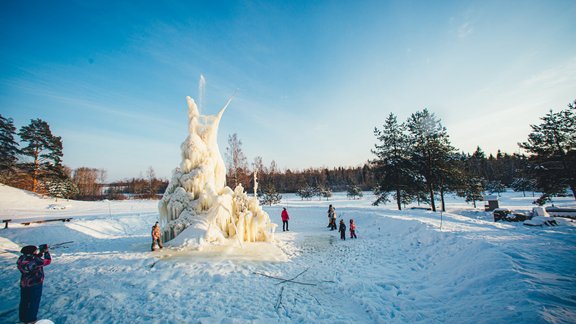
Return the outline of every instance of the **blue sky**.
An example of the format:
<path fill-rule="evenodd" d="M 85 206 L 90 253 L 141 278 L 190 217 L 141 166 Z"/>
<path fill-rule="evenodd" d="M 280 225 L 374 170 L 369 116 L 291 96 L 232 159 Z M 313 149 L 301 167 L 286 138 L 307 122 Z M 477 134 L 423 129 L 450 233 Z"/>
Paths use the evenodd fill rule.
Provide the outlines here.
<path fill-rule="evenodd" d="M 224 154 L 228 136 L 237 132 L 249 161 L 260 155 L 267 165 L 274 159 L 281 168 L 302 169 L 308 167 L 356 166 L 373 157 L 370 151 L 375 144 L 374 127 L 380 127 L 391 111 L 404 121 L 411 113 L 427 108 L 436 114 L 447 128 L 455 148 L 472 153 L 478 144 L 487 152 L 519 152 L 516 142 L 525 141 L 532 125 L 550 109 L 561 110 L 576 97 L 576 0 L 516 1 L 128 1 L 0 1 L 0 114 L 14 119 L 17 128 L 29 123 L 30 119 L 40 118 L 50 123 L 53 133 L 64 138 L 64 163 L 73 168 L 84 166 L 107 169 L 109 180 L 138 176 L 152 166 L 158 175 L 167 178 L 180 161 L 179 145 L 187 135 L 186 95 L 198 98 L 198 81 L 201 74 L 207 79 L 202 113 L 214 114 L 237 89 L 237 94 L 221 121 L 219 136 L 220 149 Z"/>

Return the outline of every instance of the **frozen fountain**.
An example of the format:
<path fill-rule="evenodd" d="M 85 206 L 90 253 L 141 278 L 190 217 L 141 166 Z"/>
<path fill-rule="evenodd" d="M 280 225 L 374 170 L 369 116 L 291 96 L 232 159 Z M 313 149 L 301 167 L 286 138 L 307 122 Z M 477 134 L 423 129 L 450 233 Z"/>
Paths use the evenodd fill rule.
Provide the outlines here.
<path fill-rule="evenodd" d="M 168 186 L 159 204 L 160 224 L 164 234 L 164 238 L 171 246 L 200 246 L 205 243 L 222 243 L 228 239 L 237 240 L 242 246 L 242 242 L 271 241 L 276 224 L 272 224 L 269 216 L 260 206 L 257 198 L 246 193 L 240 184 L 234 190 L 226 186 L 226 169 L 217 144 L 218 127 L 223 114 L 232 99 L 215 115 L 200 115 L 197 105 L 192 98 L 186 97 L 188 105 L 189 135 L 181 145 L 181 164 L 174 171 Z"/>

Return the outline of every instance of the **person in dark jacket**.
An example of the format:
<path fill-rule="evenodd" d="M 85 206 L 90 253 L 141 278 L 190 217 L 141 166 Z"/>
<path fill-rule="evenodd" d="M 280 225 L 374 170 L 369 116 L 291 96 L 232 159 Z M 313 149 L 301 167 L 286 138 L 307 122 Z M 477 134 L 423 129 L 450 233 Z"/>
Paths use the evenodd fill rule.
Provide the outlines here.
<path fill-rule="evenodd" d="M 281 216 L 283 224 L 283 231 L 289 231 L 288 226 L 288 224 L 289 216 L 287 211 L 286 208 L 283 208 L 283 210 L 281 214 Z"/>
<path fill-rule="evenodd" d="M 343 219 L 341 219 L 339 225 L 339 229 L 338 229 L 340 233 L 342 241 L 343 240 L 345 240 L 346 232 L 346 226 Z"/>
<path fill-rule="evenodd" d="M 22 255 L 18 258 L 17 265 L 18 269 L 21 273 L 20 288 L 21 286 L 21 296 L 19 308 L 19 320 L 25 323 L 35 322 L 37 319 L 37 315 L 41 299 L 44 277 L 44 271 L 43 267 L 51 264 L 51 256 L 47 245 L 44 246 L 43 251 L 38 252 L 38 248 L 33 245 L 22 247 L 21 251 Z"/>

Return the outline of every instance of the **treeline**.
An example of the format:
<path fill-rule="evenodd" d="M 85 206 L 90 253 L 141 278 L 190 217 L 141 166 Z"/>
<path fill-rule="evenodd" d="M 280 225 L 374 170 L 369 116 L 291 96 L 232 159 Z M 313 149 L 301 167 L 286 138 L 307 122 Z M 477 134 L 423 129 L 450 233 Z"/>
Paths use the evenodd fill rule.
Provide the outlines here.
<path fill-rule="evenodd" d="M 303 170 L 293 170 L 288 169 L 282 172 L 268 173 L 264 170 L 259 170 L 259 175 L 262 174 L 260 184 L 264 186 L 270 184 L 274 186 L 279 192 L 290 193 L 296 193 L 304 187 L 325 188 L 335 192 L 341 191 L 345 191 L 351 186 L 357 186 L 364 190 L 373 190 L 375 183 L 373 175 L 369 165 L 365 165 L 356 167 L 336 167 L 331 169 L 325 168 L 310 168 Z M 253 181 L 249 184 L 253 185 Z"/>
<path fill-rule="evenodd" d="M 551 111 L 541 118 L 541 124 L 531 126 L 532 130 L 526 141 L 518 144 L 528 155 L 501 153 L 486 155 L 479 146 L 474 153 L 460 152 L 451 145 L 447 130 L 433 113 L 426 109 L 414 113 L 404 122 L 399 122 L 394 114 L 390 114 L 380 129 L 375 127 L 374 132 L 377 141 L 372 151 L 374 159 L 356 167 L 310 168 L 302 170 L 279 170 L 275 161 L 265 166 L 261 157 L 256 157 L 250 166 L 242 150 L 242 144 L 236 134 L 229 136 L 225 156 L 227 168 L 227 185 L 234 188 L 241 183 L 249 193 L 253 190 L 255 178 L 258 183 L 258 190 L 262 203 L 271 204 L 279 202 L 283 193 L 296 193 L 304 199 L 329 198 L 334 191 L 346 191 L 351 198 L 359 197 L 362 191 L 372 190 L 378 195 L 374 205 L 394 201 L 399 209 L 413 201 L 427 203 L 436 211 L 436 199 L 445 210 L 444 197 L 447 193 L 455 193 L 476 205 L 486 193 L 499 193 L 509 187 L 522 192 L 541 192 L 535 203 L 544 204 L 556 196 L 565 195 L 569 188 L 576 199 L 576 101 L 560 112 Z M 158 198 L 164 191 L 169 181 L 157 177 L 151 166 L 145 176 L 106 183 L 106 170 L 83 167 L 73 170 L 63 165 L 62 139 L 52 134 L 49 125 L 40 119 L 33 120 L 17 132 L 12 119 L 0 116 L 0 182 L 16 187 L 57 197 L 81 199 L 122 199 L 133 196 L 141 198 Z M 20 143 L 15 139 L 20 136 Z"/>
<path fill-rule="evenodd" d="M 258 190 L 264 203 L 277 203 L 278 192 L 296 193 L 304 199 L 330 197 L 333 191 L 347 191 L 349 196 L 356 197 L 364 190 L 374 190 L 377 196 L 376 205 L 394 200 L 399 209 L 414 201 L 430 204 L 432 210 L 436 211 L 436 201 L 445 210 L 444 196 L 448 193 L 455 193 L 476 206 L 476 202 L 482 200 L 485 193 L 500 193 L 509 188 L 526 193 L 538 191 L 542 194 L 533 202 L 541 205 L 550 201 L 552 197 L 565 195 L 568 188 L 576 199 L 576 101 L 560 112 L 551 111 L 541 118 L 542 124 L 531 126 L 532 130 L 527 141 L 518 145 L 529 154 L 510 154 L 499 151 L 494 155 L 486 155 L 479 146 L 474 153 L 459 152 L 451 143 L 447 130 L 433 113 L 426 109 L 414 113 L 404 122 L 399 122 L 394 114 L 390 114 L 381 128 L 374 130 L 377 142 L 372 152 L 376 158 L 359 167 L 318 168 L 278 171 L 275 160 L 266 168 L 261 157 L 256 157 L 250 168 L 241 148 L 241 142 L 235 133 L 229 137 L 226 155 L 228 185 L 233 188 L 240 183 L 251 188 L 255 184 L 251 176 L 256 172 L 259 184 Z"/>
<path fill-rule="evenodd" d="M 274 199 L 270 199 L 271 196 L 278 197 L 278 192 L 287 193 L 298 193 L 302 198 L 323 197 L 330 197 L 332 191 L 345 191 L 353 188 L 358 193 L 364 190 L 372 190 L 376 183 L 368 162 L 361 166 L 351 167 L 317 168 L 309 168 L 302 170 L 280 170 L 273 159 L 269 166 L 264 165 L 262 157 L 257 156 L 249 167 L 248 160 L 242 150 L 242 144 L 236 133 L 229 136 L 225 155 L 227 170 L 227 185 L 233 189 L 240 183 L 250 192 L 254 187 L 254 173 L 257 177 L 259 195 L 263 203 L 278 202 Z"/>
<path fill-rule="evenodd" d="M 147 170 L 147 178 L 140 177 L 108 184 L 106 182 L 107 170 L 85 167 L 72 169 L 63 165 L 63 143 L 61 137 L 53 135 L 48 123 L 40 119 L 32 119 L 29 125 L 24 126 L 17 130 L 12 119 L 0 115 L 0 182 L 18 188 L 59 198 L 88 200 L 109 199 L 123 199 L 132 195 L 142 198 L 151 198 L 163 193 L 167 185 L 167 181 L 156 177 L 154 171 L 151 167 Z"/>
<path fill-rule="evenodd" d="M 63 148 L 61 137 L 53 135 L 48 124 L 40 119 L 33 119 L 30 123 L 17 131 L 12 119 L 0 115 L 0 182 L 16 187 L 39 193 L 49 194 L 56 197 L 71 197 L 77 193 L 77 189 L 71 179 L 71 170 L 62 164 Z M 20 137 L 20 144 L 16 139 Z"/>
<path fill-rule="evenodd" d="M 429 203 L 432 210 L 436 212 L 436 199 L 440 200 L 442 210 L 445 210 L 444 197 L 446 193 L 453 192 L 474 203 L 482 198 L 485 191 L 496 193 L 504 191 L 504 187 L 511 187 L 518 191 L 538 191 L 543 194 L 534 202 L 540 205 L 550 201 L 552 197 L 564 195 L 569 188 L 576 199 L 576 101 L 558 113 L 551 111 L 541 119 L 542 123 L 538 125 L 531 125 L 532 130 L 526 142 L 519 143 L 519 147 L 527 151 L 531 155 L 509 155 L 499 152 L 496 157 L 491 156 L 487 158 L 479 147 L 472 155 L 460 153 L 451 145 L 448 132 L 437 117 L 426 109 L 414 113 L 404 122 L 400 123 L 394 114 L 390 114 L 381 129 L 376 128 L 374 132 L 378 141 L 373 151 L 377 158 L 371 162 L 377 184 L 375 192 L 378 196 L 376 205 L 393 199 L 399 208 L 414 201 L 423 201 Z"/>
<path fill-rule="evenodd" d="M 154 169 L 149 166 L 145 177 L 133 178 L 125 179 L 111 183 L 106 186 L 105 193 L 109 196 L 119 198 L 134 197 L 148 199 L 160 199 L 168 185 L 168 180 L 156 177 Z"/>

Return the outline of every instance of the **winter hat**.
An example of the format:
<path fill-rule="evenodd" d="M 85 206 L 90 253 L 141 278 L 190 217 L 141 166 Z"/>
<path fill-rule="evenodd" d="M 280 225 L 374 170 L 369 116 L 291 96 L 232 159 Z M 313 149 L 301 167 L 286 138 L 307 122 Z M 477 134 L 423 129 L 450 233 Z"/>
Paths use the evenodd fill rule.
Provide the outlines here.
<path fill-rule="evenodd" d="M 23 247 L 20 252 L 23 254 L 34 254 L 36 252 L 37 248 L 35 245 L 30 245 Z"/>

